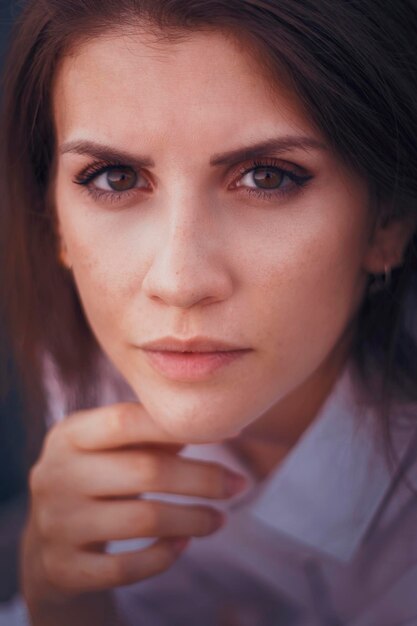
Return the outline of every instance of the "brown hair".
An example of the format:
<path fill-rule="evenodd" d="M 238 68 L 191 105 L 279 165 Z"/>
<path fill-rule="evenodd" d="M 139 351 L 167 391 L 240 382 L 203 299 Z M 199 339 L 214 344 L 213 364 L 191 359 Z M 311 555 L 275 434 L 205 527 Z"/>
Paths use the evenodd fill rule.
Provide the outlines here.
<path fill-rule="evenodd" d="M 48 193 L 53 174 L 55 143 L 51 104 L 52 83 L 61 57 L 82 41 L 120 26 L 124 28 L 143 26 L 161 40 L 176 41 L 194 31 L 216 29 L 233 34 L 252 47 L 273 80 L 285 70 L 315 124 L 346 163 L 366 178 L 379 206 L 391 206 L 391 220 L 417 210 L 417 7 L 414 0 L 183 0 L 29 0 L 17 22 L 4 74 L 0 151 L 0 186 L 2 209 L 2 302 L 17 364 L 31 402 L 30 421 L 33 433 L 46 407 L 41 362 L 45 350 L 51 355 L 70 393 L 72 408 L 94 404 L 94 374 L 99 348 L 83 312 L 72 276 L 59 264 L 54 212 Z M 389 403 L 393 398 L 404 402 L 417 400 L 417 344 L 411 332 L 412 319 L 405 304 L 410 294 L 417 293 L 417 238 L 416 233 L 406 251 L 403 267 L 394 269 L 390 289 L 365 297 L 358 315 L 353 355 L 360 380 L 380 409 L 382 423 L 389 427 Z M 372 388 L 375 370 L 383 373 L 381 389 Z"/>

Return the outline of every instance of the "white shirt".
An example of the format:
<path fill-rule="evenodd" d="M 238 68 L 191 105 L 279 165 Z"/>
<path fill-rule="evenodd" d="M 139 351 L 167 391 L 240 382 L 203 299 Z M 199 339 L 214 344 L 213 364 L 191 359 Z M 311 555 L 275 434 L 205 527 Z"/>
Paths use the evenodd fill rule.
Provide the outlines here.
<path fill-rule="evenodd" d="M 316 418 L 284 460 L 263 482 L 257 484 L 249 470 L 226 445 L 190 445 L 181 453 L 185 456 L 219 462 L 248 476 L 251 481 L 246 492 L 227 502 L 208 502 L 228 512 L 227 524 L 210 537 L 193 539 L 176 563 L 164 573 L 131 586 L 115 589 L 113 593 L 125 620 L 133 626 L 417 626 L 417 496 L 398 478 L 399 467 L 393 477 L 385 460 L 379 423 L 373 409 L 358 403 L 349 362 Z M 409 479 L 417 490 L 417 405 L 410 404 L 395 408 L 394 444 L 403 467 L 409 466 Z M 207 500 L 159 494 L 145 494 L 165 501 L 208 504 Z M 109 550 L 138 549 L 149 544 L 148 540 L 110 543 Z M 23 609 L 17 601 L 13 607 L 19 621 L 3 621 L 0 613 L 0 626 L 24 625 Z M 113 401 L 109 393 L 105 403 Z"/>
<path fill-rule="evenodd" d="M 155 578 L 114 591 L 124 616 L 132 626 L 182 626 L 192 624 L 204 626 L 394 626 L 417 624 L 417 496 L 411 493 L 404 484 L 396 484 L 385 461 L 379 425 L 373 409 L 359 406 L 355 398 L 351 372 L 348 364 L 313 423 L 281 464 L 260 484 L 252 480 L 248 490 L 228 504 L 218 501 L 217 507 L 228 511 L 228 521 L 225 527 L 210 537 L 194 539 L 173 567 Z M 417 405 L 406 405 L 399 412 L 394 438 L 397 450 L 404 462 L 409 454 L 414 461 L 417 445 L 415 423 L 407 421 L 407 416 L 417 417 Z M 184 456 L 218 461 L 251 477 L 249 471 L 225 445 L 210 445 L 186 447 Z M 170 497 L 165 500 L 180 502 L 203 502 L 196 499 Z"/>

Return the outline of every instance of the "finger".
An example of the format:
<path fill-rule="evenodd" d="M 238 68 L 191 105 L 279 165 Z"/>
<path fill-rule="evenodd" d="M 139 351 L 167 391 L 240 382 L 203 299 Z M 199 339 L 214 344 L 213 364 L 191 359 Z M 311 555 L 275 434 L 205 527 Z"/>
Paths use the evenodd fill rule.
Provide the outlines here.
<path fill-rule="evenodd" d="M 125 402 L 79 412 L 68 417 L 62 424 L 74 446 L 82 450 L 90 451 L 119 448 L 119 447 L 147 443 L 157 443 L 182 446 L 184 442 L 176 441 L 174 437 L 162 429 L 149 415 L 140 403 L 130 402 Z"/>
<path fill-rule="evenodd" d="M 104 590 L 135 583 L 159 574 L 169 568 L 177 559 L 187 544 L 183 537 L 174 539 L 159 539 L 149 547 L 138 551 L 126 552 L 114 554 L 103 554 L 91 552 L 77 553 L 74 557 L 74 564 L 67 558 L 53 558 L 53 562 L 47 569 L 49 579 L 62 591 L 72 594 L 85 593 Z"/>
<path fill-rule="evenodd" d="M 206 536 L 213 533 L 223 525 L 224 515 L 213 508 L 195 505 L 181 505 L 150 500 L 136 500 L 125 501 L 98 502 L 91 506 L 82 508 L 79 512 L 75 511 L 56 521 L 51 520 L 48 527 L 40 530 L 50 537 L 58 537 L 61 543 L 80 546 L 118 540 L 155 537 L 167 538 L 179 536 L 196 537 Z"/>
<path fill-rule="evenodd" d="M 246 479 L 216 463 L 197 461 L 161 451 L 137 450 L 125 450 L 123 451 L 101 452 L 94 455 L 80 455 L 76 464 L 73 464 L 67 478 L 69 488 L 90 497 L 132 496 L 145 492 L 168 493 L 216 499 L 226 498 L 236 494 L 246 485 Z"/>

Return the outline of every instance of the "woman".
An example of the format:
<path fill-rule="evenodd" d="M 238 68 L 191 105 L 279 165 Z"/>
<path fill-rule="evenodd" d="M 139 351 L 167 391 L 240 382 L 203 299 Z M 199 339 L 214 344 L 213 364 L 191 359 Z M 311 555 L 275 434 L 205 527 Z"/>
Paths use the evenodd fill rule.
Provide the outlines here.
<path fill-rule="evenodd" d="M 17 26 L 6 72 L 2 174 L 5 215 L 6 303 L 22 373 L 33 398 L 33 416 L 48 408 L 52 426 L 30 475 L 31 505 L 22 548 L 22 583 L 31 623 L 37 626 L 84 624 L 321 624 L 390 625 L 416 622 L 417 504 L 413 490 L 416 402 L 416 341 L 413 337 L 417 216 L 416 7 L 413 2 L 264 0 L 193 1 L 167 0 L 31 0 Z M 122 540 L 137 540 L 123 549 Z"/>

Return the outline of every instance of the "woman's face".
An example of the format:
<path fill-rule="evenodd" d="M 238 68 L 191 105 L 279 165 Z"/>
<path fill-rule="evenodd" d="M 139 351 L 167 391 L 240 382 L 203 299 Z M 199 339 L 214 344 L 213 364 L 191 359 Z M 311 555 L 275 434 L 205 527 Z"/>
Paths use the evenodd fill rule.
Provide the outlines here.
<path fill-rule="evenodd" d="M 367 275 L 362 262 L 367 250 L 370 224 L 367 186 L 332 153 L 284 81 L 273 90 L 255 60 L 221 33 L 193 34 L 180 43 L 151 43 L 138 31 L 137 36 L 97 37 L 63 60 L 54 88 L 54 108 L 58 146 L 55 197 L 65 260 L 73 267 L 73 274 L 87 318 L 101 346 L 152 415 L 174 437 L 187 442 L 209 442 L 233 436 L 304 384 L 323 364 L 343 334 L 362 297 Z M 250 350 L 239 358 L 201 377 L 172 377 L 154 368 L 141 344 L 168 336 L 186 339 L 204 336 Z M 251 145 L 264 143 L 269 145 L 250 155 Z"/>

